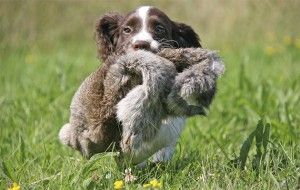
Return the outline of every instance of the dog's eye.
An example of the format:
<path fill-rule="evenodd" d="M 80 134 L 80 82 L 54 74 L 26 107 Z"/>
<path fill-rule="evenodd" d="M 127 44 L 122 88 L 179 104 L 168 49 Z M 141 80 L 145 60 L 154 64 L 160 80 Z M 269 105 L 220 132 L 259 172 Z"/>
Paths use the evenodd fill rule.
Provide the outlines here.
<path fill-rule="evenodd" d="M 164 34 L 166 30 L 165 27 L 164 27 L 161 25 L 157 25 L 155 28 L 155 32 L 158 34 Z"/>
<path fill-rule="evenodd" d="M 129 27 L 124 27 L 123 30 L 124 33 L 127 34 L 131 33 L 132 31 L 133 30 Z"/>

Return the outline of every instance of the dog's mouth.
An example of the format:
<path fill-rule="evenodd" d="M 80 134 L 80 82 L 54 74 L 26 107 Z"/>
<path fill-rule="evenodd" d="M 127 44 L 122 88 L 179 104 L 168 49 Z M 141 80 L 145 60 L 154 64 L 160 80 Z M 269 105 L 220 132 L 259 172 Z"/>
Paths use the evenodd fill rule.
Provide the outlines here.
<path fill-rule="evenodd" d="M 166 46 L 162 44 L 157 44 L 159 45 L 155 47 L 147 46 L 142 46 L 138 48 L 134 48 L 134 47 L 135 46 L 131 45 L 130 44 L 128 48 L 124 48 L 124 46 L 119 48 L 116 52 L 118 52 L 118 54 L 121 54 L 128 53 L 140 50 L 148 51 L 153 53 L 156 54 L 163 50 L 164 49 L 176 48 L 172 46 Z"/>
<path fill-rule="evenodd" d="M 152 53 L 156 54 L 162 49 L 160 48 L 137 48 L 139 49 L 135 48 L 130 48 L 129 47 L 128 52 L 131 52 L 141 50 L 152 52 Z"/>

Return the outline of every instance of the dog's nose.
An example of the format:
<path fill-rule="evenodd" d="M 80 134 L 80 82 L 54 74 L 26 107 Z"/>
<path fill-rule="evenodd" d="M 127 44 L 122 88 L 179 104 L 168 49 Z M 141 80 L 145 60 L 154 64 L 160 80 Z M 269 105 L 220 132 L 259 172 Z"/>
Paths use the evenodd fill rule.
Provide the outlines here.
<path fill-rule="evenodd" d="M 142 49 L 149 50 L 150 48 L 150 43 L 146 41 L 136 41 L 133 45 L 133 49 L 135 50 Z"/>

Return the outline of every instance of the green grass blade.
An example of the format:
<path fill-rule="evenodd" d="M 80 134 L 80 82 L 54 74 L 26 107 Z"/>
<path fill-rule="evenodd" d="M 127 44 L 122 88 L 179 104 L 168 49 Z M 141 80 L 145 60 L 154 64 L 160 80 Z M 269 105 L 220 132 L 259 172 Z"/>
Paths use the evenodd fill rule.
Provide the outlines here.
<path fill-rule="evenodd" d="M 253 131 L 244 142 L 240 150 L 239 161 L 240 161 L 240 165 L 241 169 L 244 169 L 246 164 L 247 159 L 252 143 L 253 140 L 255 136 L 256 132 L 257 131 Z"/>
<path fill-rule="evenodd" d="M 8 180 L 14 181 L 14 179 L 11 173 L 11 168 L 9 164 L 8 165 L 2 160 L 0 160 L 0 167 L 2 175 L 5 175 L 3 176 L 10 179 Z"/>
<path fill-rule="evenodd" d="M 259 171 L 260 163 L 261 165 L 262 149 L 263 138 L 264 128 L 264 122 L 262 118 L 258 123 L 255 132 L 256 148 L 256 155 L 255 155 L 253 160 L 252 161 L 252 166 L 254 170 Z"/>

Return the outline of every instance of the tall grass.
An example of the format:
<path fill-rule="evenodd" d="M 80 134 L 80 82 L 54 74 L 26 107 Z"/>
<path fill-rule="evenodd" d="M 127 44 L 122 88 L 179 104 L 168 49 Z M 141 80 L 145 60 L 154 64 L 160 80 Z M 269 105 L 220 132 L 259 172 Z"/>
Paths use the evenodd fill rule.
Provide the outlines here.
<path fill-rule="evenodd" d="M 299 187 L 300 147 L 300 102 L 300 25 L 298 24 L 300 16 L 300 1 L 292 0 L 283 1 L 279 0 L 261 1 L 256 0 L 242 1 L 210 1 L 206 0 L 194 1 L 123 1 L 0 1 L 0 8 L 0 188 L 5 189 L 13 181 L 19 183 L 23 189 L 111 189 L 115 180 L 124 178 L 122 171 L 118 170 L 110 154 L 97 155 L 91 160 L 85 160 L 77 153 L 61 145 L 58 141 L 57 135 L 60 128 L 70 115 L 68 109 L 72 95 L 85 77 L 99 66 L 99 62 L 96 58 L 96 48 L 94 38 L 94 24 L 98 17 L 109 11 L 119 11 L 125 13 L 141 5 L 149 4 L 154 5 L 165 11 L 173 19 L 191 25 L 201 37 L 204 47 L 219 50 L 226 65 L 226 73 L 219 81 L 218 92 L 208 117 L 196 117 L 189 119 L 172 161 L 164 167 L 147 168 L 143 171 L 133 170 L 133 174 L 138 178 L 135 183 L 126 185 L 128 189 L 142 188 L 142 184 L 154 178 L 160 179 L 165 189 L 292 189 Z"/>

